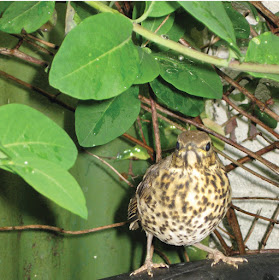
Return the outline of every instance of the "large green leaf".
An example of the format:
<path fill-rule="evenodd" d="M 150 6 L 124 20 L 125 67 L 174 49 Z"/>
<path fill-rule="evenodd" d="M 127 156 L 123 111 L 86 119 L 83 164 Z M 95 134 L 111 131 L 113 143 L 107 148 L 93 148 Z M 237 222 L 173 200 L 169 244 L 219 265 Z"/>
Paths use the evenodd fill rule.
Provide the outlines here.
<path fill-rule="evenodd" d="M 3 15 L 0 19 L 0 30 L 9 33 L 20 33 L 24 29 L 28 33 L 34 32 L 38 29 L 45 23 L 49 20 L 54 10 L 55 1 L 25 1 L 21 2 L 15 1 L 6 9 Z"/>
<path fill-rule="evenodd" d="M 204 24 L 213 32 L 220 37 L 226 41 L 235 49 L 239 55 L 240 51 L 236 44 L 236 40 L 234 31 L 232 23 L 225 10 L 222 2 L 218 1 L 179 1 L 180 5 L 187 11 Z"/>
<path fill-rule="evenodd" d="M 164 103 L 168 107 L 176 111 L 178 111 L 188 116 L 197 117 L 204 109 L 204 103 L 203 99 L 195 96 L 190 95 L 177 89 L 163 80 L 162 78 L 158 78 L 151 82 L 150 84 L 154 92 L 160 101 Z"/>
<path fill-rule="evenodd" d="M 117 14 L 103 13 L 88 18 L 83 21 L 67 35 L 53 61 L 49 78 L 50 84 L 68 95 L 81 99 L 95 99 L 99 100 L 106 99 L 116 96 L 123 92 L 132 85 L 138 73 L 138 62 L 139 64 L 138 52 L 131 39 L 131 35 L 133 26 L 129 19 Z"/>
<path fill-rule="evenodd" d="M 165 16 L 176 10 L 179 6 L 179 5 L 177 2 L 173 1 L 154 1 L 148 16 L 151 17 L 158 17 Z M 148 1 L 146 1 L 146 5 L 150 6 L 149 5 L 152 3 Z"/>
<path fill-rule="evenodd" d="M 100 102 L 94 101 L 83 101 L 78 104 L 75 114 L 75 124 L 77 137 L 80 145 L 84 147 L 91 147 L 107 143 L 126 132 L 132 125 L 138 116 L 140 109 L 140 102 L 138 98 L 138 87 L 131 87 L 125 92 L 118 96 L 108 100 Z"/>
<path fill-rule="evenodd" d="M 160 63 L 161 71 L 160 69 L 160 74 L 164 80 L 171 84 L 178 89 L 192 95 L 197 96 L 208 98 L 215 98 L 217 99 L 222 97 L 222 84 L 220 78 L 216 73 L 211 66 L 201 63 L 192 61 L 181 55 L 166 54 L 160 53 L 162 54 L 156 54 L 155 57 Z"/>
<path fill-rule="evenodd" d="M 71 139 L 63 129 L 62 129 L 55 123 L 41 113 L 25 105 L 17 104 L 9 104 L 0 107 L 0 141 L 3 146 L 9 153 L 13 157 L 19 157 L 23 158 L 27 157 L 34 156 L 59 164 L 63 168 L 68 169 L 73 166 L 77 156 L 77 151 L 76 147 Z"/>
<path fill-rule="evenodd" d="M 10 160 L 5 160 L 0 166 L 3 165 L 11 169 L 20 176 L 37 191 L 55 202 L 62 207 L 80 216 L 85 219 L 87 219 L 87 211 L 85 198 L 78 184 L 72 175 L 64 169 L 55 163 L 38 158 L 32 157 L 26 157 L 24 158 L 16 157 Z"/>
<path fill-rule="evenodd" d="M 139 69 L 139 73 L 134 82 L 136 84 L 143 84 L 149 82 L 153 80 L 158 76 L 160 72 L 160 68 L 159 65 L 152 55 L 151 56 L 148 52 L 147 53 L 148 49 L 143 49 L 139 47 L 138 48 L 139 56 L 140 60 Z"/>
<path fill-rule="evenodd" d="M 275 64 L 279 65 L 279 51 L 278 53 L 279 46 L 279 37 L 274 35 L 270 32 L 266 32 L 254 38 L 249 42 L 249 44 L 245 59 L 245 62 L 251 62 L 265 64 Z M 275 74 L 257 73 L 251 72 L 250 74 L 254 76 L 254 77 L 263 78 L 273 79 L 274 80 L 279 81 L 279 75 Z"/>
<path fill-rule="evenodd" d="M 233 8 L 231 3 L 229 2 L 223 2 L 224 7 L 228 15 L 231 20 L 235 33 L 235 35 L 237 38 L 244 39 L 248 39 L 250 34 L 250 26 L 244 16 Z"/>

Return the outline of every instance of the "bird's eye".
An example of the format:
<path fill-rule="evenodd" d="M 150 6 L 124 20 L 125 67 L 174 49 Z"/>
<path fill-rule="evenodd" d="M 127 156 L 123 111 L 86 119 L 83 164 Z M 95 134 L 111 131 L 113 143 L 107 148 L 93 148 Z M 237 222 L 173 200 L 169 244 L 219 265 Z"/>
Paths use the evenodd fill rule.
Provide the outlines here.
<path fill-rule="evenodd" d="M 178 151 L 180 146 L 178 140 L 176 144 L 176 148 Z"/>
<path fill-rule="evenodd" d="M 208 142 L 205 148 L 206 151 L 209 151 L 211 146 L 211 144 L 212 143 Z"/>

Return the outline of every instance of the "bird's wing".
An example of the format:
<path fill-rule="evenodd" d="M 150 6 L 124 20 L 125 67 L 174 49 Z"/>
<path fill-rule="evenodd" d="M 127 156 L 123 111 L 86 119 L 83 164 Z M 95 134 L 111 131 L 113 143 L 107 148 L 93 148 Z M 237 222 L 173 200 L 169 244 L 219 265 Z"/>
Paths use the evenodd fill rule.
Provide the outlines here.
<path fill-rule="evenodd" d="M 128 208 L 128 221 L 131 222 L 130 226 L 130 230 L 135 230 L 139 227 L 138 220 L 139 222 L 137 203 L 137 195 L 140 199 L 144 199 L 148 197 L 150 193 L 151 189 L 150 187 L 155 180 L 155 179 L 158 175 L 160 170 L 165 168 L 169 168 L 169 166 L 171 162 L 171 156 L 170 156 L 153 165 L 149 167 L 144 176 L 142 182 L 138 185 L 137 189 L 136 194 L 130 201 Z"/>
<path fill-rule="evenodd" d="M 130 223 L 129 229 L 131 230 L 135 230 L 138 229 L 139 226 L 138 221 L 138 217 L 137 200 L 135 195 L 130 201 L 129 203 L 128 210 L 128 220 Z"/>

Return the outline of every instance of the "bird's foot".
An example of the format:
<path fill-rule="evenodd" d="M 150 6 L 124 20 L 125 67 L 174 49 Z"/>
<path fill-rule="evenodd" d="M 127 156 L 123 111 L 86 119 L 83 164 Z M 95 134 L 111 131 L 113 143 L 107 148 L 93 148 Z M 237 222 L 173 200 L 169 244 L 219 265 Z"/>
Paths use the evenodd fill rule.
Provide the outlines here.
<path fill-rule="evenodd" d="M 165 263 L 155 264 L 151 261 L 146 261 L 145 264 L 138 269 L 131 273 L 130 276 L 132 276 L 142 272 L 147 271 L 148 275 L 151 277 L 153 277 L 153 274 L 152 269 L 159 268 L 168 268 L 170 267 L 166 264 Z"/>
<path fill-rule="evenodd" d="M 248 260 L 244 258 L 238 257 L 230 257 L 226 256 L 221 252 L 218 250 L 214 250 L 214 252 L 210 253 L 208 256 L 209 258 L 214 260 L 212 264 L 210 265 L 212 266 L 216 265 L 221 259 L 223 262 L 233 266 L 237 269 L 238 269 L 238 264 L 236 263 L 243 262 L 248 262 Z"/>

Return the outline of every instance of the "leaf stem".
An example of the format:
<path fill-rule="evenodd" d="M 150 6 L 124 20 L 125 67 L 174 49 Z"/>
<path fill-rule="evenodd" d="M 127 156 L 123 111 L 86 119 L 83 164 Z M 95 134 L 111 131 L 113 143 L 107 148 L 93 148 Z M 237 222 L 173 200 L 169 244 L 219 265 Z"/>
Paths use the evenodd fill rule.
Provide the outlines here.
<path fill-rule="evenodd" d="M 138 19 L 132 21 L 135 23 L 140 23 L 146 19 L 149 15 L 152 9 L 155 2 L 156 1 L 151 1 L 151 3 L 148 8 Z M 147 5 L 147 2 L 146 3 Z"/>
<path fill-rule="evenodd" d="M 213 56 L 208 55 L 204 53 L 197 51 L 191 48 L 188 48 L 178 43 L 171 40 L 166 39 L 144 28 L 140 25 L 136 23 L 131 20 L 133 24 L 133 31 L 151 41 L 161 45 L 178 52 L 189 57 L 206 63 L 213 64 L 216 66 L 229 68 L 237 71 L 262 73 L 279 74 L 279 65 L 268 64 L 248 63 L 240 63 L 239 61 L 233 60 L 230 61 Z M 84 1 L 89 5 L 94 8 L 102 12 L 108 12 L 116 14 L 120 14 L 119 12 L 107 6 L 101 2 L 97 1 Z"/>

